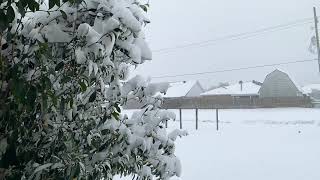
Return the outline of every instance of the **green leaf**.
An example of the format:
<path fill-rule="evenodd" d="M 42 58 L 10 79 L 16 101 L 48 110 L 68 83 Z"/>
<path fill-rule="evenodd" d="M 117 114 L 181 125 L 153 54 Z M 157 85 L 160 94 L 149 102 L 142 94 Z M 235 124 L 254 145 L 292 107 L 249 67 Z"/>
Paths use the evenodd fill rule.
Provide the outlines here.
<path fill-rule="evenodd" d="M 9 42 L 11 42 L 12 38 L 13 40 L 14 35 L 12 33 L 8 32 L 7 35 L 6 41 Z"/>
<path fill-rule="evenodd" d="M 55 4 L 59 7 L 60 7 L 60 0 L 55 0 Z M 49 1 L 50 1 L 51 0 L 49 0 Z"/>
<path fill-rule="evenodd" d="M 65 105 L 66 103 L 64 98 L 62 96 L 60 103 L 60 113 L 64 113 L 63 112 L 65 108 Z"/>
<path fill-rule="evenodd" d="M 37 2 L 33 0 L 28 0 L 30 1 L 26 1 L 28 2 L 28 6 L 31 11 L 34 12 L 37 10 L 39 10 L 39 6 L 38 2 Z"/>
<path fill-rule="evenodd" d="M 64 66 L 64 62 L 62 61 L 56 65 L 55 70 L 56 71 L 57 71 L 61 70 Z"/>
<path fill-rule="evenodd" d="M 72 80 L 71 79 L 69 76 L 64 76 L 61 81 L 62 83 L 66 83 Z"/>
<path fill-rule="evenodd" d="M 45 76 L 44 75 L 41 79 L 41 91 L 49 90 L 51 88 L 52 84 L 49 78 Z"/>
<path fill-rule="evenodd" d="M 116 120 L 119 120 L 119 113 L 115 112 L 113 112 L 112 115 Z"/>
<path fill-rule="evenodd" d="M 116 108 L 117 112 L 121 113 L 121 110 L 118 103 L 116 103 L 114 107 Z"/>
<path fill-rule="evenodd" d="M 25 15 L 25 8 L 26 4 L 25 6 L 23 2 L 26 2 L 22 0 L 21 0 L 16 3 L 16 4 L 18 8 L 19 13 L 22 15 L 23 18 Z"/>
<path fill-rule="evenodd" d="M 8 43 L 6 43 L 2 45 L 1 50 L 4 50 L 8 48 Z"/>
<path fill-rule="evenodd" d="M 79 81 L 79 84 L 81 88 L 81 91 L 84 92 L 87 90 L 87 86 L 86 85 L 83 81 Z"/>
<path fill-rule="evenodd" d="M 39 46 L 40 46 L 39 50 L 40 54 L 45 54 L 48 50 L 48 43 L 40 43 Z"/>
<path fill-rule="evenodd" d="M 2 11 L 4 10 L 0 10 L 0 30 L 3 31 L 6 29 L 7 29 L 8 25 L 8 20 L 6 14 Z"/>
<path fill-rule="evenodd" d="M 91 102 L 95 101 L 96 97 L 96 92 L 97 91 L 93 92 L 89 98 L 89 102 Z"/>
<path fill-rule="evenodd" d="M 24 82 L 20 80 L 14 80 L 14 82 L 12 86 L 13 86 L 13 94 L 15 98 L 16 99 L 21 102 L 24 102 L 25 100 L 26 89 L 25 88 Z"/>
<path fill-rule="evenodd" d="M 53 0 L 49 0 L 49 9 L 53 8 L 55 5 L 55 1 Z"/>
<path fill-rule="evenodd" d="M 67 20 L 67 18 L 68 18 L 66 13 L 62 10 L 60 10 L 60 11 L 62 15 L 63 19 Z"/>
<path fill-rule="evenodd" d="M 140 6 L 146 13 L 148 10 L 146 5 L 140 5 Z"/>
<path fill-rule="evenodd" d="M 73 169 L 71 173 L 71 178 L 69 179 L 77 179 L 78 175 L 79 177 L 80 171 L 80 166 L 78 162 L 72 169 Z"/>
<path fill-rule="evenodd" d="M 60 0 L 49 0 L 49 9 L 53 8 L 56 4 L 59 8 L 60 6 Z"/>
<path fill-rule="evenodd" d="M 29 105 L 34 106 L 37 95 L 37 91 L 36 87 L 32 86 L 30 87 L 29 88 L 27 95 L 26 93 L 27 102 Z"/>
<path fill-rule="evenodd" d="M 55 94 L 53 90 L 49 90 L 48 93 L 48 94 L 51 99 L 53 105 L 56 106 L 57 106 L 57 96 L 56 98 Z"/>
<path fill-rule="evenodd" d="M 26 8 L 28 4 L 28 0 L 21 0 L 18 2 L 21 2 L 22 6 L 22 7 Z"/>
<path fill-rule="evenodd" d="M 121 32 L 123 31 L 119 28 L 114 29 L 115 32 Z"/>
<path fill-rule="evenodd" d="M 15 16 L 14 10 L 13 10 L 12 6 L 9 6 L 7 10 L 7 19 L 10 24 L 13 20 L 14 20 Z"/>

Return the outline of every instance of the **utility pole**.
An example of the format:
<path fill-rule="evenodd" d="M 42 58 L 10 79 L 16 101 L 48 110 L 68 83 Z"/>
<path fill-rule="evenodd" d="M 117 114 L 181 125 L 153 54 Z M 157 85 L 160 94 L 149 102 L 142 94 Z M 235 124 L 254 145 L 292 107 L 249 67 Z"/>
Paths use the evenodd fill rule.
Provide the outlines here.
<path fill-rule="evenodd" d="M 217 107 L 216 112 L 216 129 L 218 132 L 219 128 L 219 111 Z"/>
<path fill-rule="evenodd" d="M 316 41 L 317 49 L 318 59 L 319 71 L 320 73 L 320 50 L 319 39 L 318 24 L 318 20 L 317 16 L 316 7 L 313 7 L 314 17 L 315 27 Z"/>

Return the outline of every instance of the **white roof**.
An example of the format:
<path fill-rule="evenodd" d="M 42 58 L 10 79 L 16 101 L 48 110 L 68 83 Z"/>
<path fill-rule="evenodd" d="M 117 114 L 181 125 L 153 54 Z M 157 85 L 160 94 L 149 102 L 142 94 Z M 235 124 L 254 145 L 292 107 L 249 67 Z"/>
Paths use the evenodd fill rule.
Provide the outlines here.
<path fill-rule="evenodd" d="M 163 96 L 166 97 L 182 97 L 186 96 L 191 89 L 197 84 L 197 81 L 186 81 L 188 82 L 171 83 L 170 82 L 170 86 L 167 91 L 167 93 Z"/>
<path fill-rule="evenodd" d="M 312 92 L 313 90 L 317 90 L 320 91 L 320 84 L 309 84 L 311 85 L 307 85 L 303 87 L 302 88 L 303 92 L 307 94 L 313 93 Z"/>
<path fill-rule="evenodd" d="M 242 85 L 242 91 L 240 83 L 238 83 L 228 86 L 217 88 L 207 92 L 201 94 L 202 96 L 219 95 L 223 95 L 242 96 L 246 96 L 255 95 L 259 95 L 259 90 L 261 86 L 256 84 L 252 82 L 243 82 Z"/>

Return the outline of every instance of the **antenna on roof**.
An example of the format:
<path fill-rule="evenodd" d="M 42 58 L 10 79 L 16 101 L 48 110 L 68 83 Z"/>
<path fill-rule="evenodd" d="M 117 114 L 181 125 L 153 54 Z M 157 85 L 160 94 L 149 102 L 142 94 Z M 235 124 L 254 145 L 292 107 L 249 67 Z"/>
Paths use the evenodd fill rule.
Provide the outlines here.
<path fill-rule="evenodd" d="M 241 92 L 243 89 L 243 81 L 241 80 L 239 81 L 240 87 Z"/>

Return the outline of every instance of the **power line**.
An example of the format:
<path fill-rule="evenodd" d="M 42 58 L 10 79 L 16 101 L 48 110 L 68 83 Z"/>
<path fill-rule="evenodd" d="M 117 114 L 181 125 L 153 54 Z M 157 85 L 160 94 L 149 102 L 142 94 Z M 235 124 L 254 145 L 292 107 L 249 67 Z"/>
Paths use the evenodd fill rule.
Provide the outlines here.
<path fill-rule="evenodd" d="M 176 51 L 174 50 L 178 50 L 190 47 L 195 47 L 199 48 L 211 46 L 214 44 L 219 42 L 221 40 L 217 40 L 219 41 L 214 42 L 198 44 L 199 45 L 186 46 L 178 48 L 165 51 L 158 52 L 157 54 L 166 54 Z M 260 34 L 251 34 L 253 35 L 249 35 L 236 38 L 229 38 L 224 40 L 231 40 L 229 41 L 237 40 L 241 40 L 248 39 L 254 37 L 262 35 Z M 293 27 L 296 27 L 297 25 L 295 26 L 287 27 L 276 30 L 265 32 L 264 33 L 276 32 L 277 31 L 282 30 L 289 29 Z M 300 25 L 309 24 L 312 22 L 307 22 L 309 23 L 299 24 Z"/>
<path fill-rule="evenodd" d="M 317 59 L 306 59 L 308 60 L 304 60 L 292 61 L 280 63 L 268 64 L 253 66 L 238 68 L 229 69 L 221 70 L 211 71 L 203 72 L 189 73 L 183 74 L 169 75 L 159 76 L 151 77 L 154 79 L 171 78 L 175 77 L 192 76 L 198 75 L 211 74 L 227 72 L 243 70 L 252 69 L 260 68 L 265 67 L 269 67 L 281 65 L 294 64 L 298 63 L 311 62 L 319 60 Z"/>
<path fill-rule="evenodd" d="M 235 34 L 222 37 L 214 39 L 196 42 L 191 43 L 183 45 L 181 45 L 169 48 L 164 48 L 152 51 L 156 53 L 159 52 L 159 53 L 165 51 L 183 48 L 191 46 L 195 46 L 209 43 L 217 41 L 219 41 L 231 39 L 248 35 L 252 34 L 263 33 L 266 31 L 277 29 L 281 30 L 294 27 L 300 25 L 308 24 L 313 22 L 312 19 L 313 18 L 306 18 L 304 19 L 295 21 L 290 23 L 274 26 L 269 27 L 253 31 L 242 33 Z M 286 28 L 283 27 L 288 27 Z M 283 28 L 281 29 L 278 28 Z M 307 22 L 308 21 L 310 22 Z M 304 24 L 301 24 L 302 23 Z"/>
<path fill-rule="evenodd" d="M 152 51 L 155 53 L 159 54 L 162 53 L 167 53 L 176 50 L 191 47 L 195 47 L 197 46 L 202 47 L 206 46 L 211 45 L 211 43 L 227 40 L 237 40 L 244 39 L 260 35 L 261 34 L 278 31 L 281 30 L 289 29 L 294 27 L 312 23 L 312 18 L 307 18 L 303 19 L 284 24 L 275 26 L 268 27 L 260 29 L 253 31 L 242 33 L 235 34 L 213 39 L 202 41 L 185 44 L 184 45 L 180 45 L 168 48 L 164 48 Z"/>

